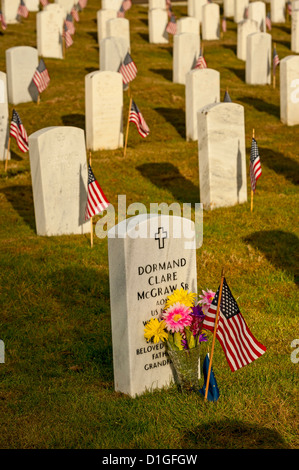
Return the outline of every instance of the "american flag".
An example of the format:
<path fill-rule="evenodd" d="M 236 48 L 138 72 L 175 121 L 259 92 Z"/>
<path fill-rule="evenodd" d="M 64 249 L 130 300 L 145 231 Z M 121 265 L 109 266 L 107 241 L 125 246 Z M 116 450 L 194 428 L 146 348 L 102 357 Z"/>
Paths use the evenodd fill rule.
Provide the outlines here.
<path fill-rule="evenodd" d="M 118 12 L 117 13 L 117 17 L 120 18 L 124 18 L 125 16 L 125 11 L 123 7 L 123 6 L 122 4 Z"/>
<path fill-rule="evenodd" d="M 10 130 L 10 136 L 14 137 L 20 150 L 25 153 L 29 150 L 28 143 L 28 138 L 27 133 L 25 129 L 17 112 L 13 109 L 12 120 L 11 119 Z"/>
<path fill-rule="evenodd" d="M 137 73 L 137 68 L 132 58 L 128 52 L 125 57 L 123 62 L 120 66 L 118 72 L 122 74 L 123 78 L 123 82 L 124 84 L 128 84 L 130 82 L 136 77 Z"/>
<path fill-rule="evenodd" d="M 175 35 L 177 31 L 177 27 L 175 15 L 173 14 L 172 14 L 168 23 L 166 27 L 166 31 L 170 34 L 171 34 Z"/>
<path fill-rule="evenodd" d="M 2 29 L 5 30 L 7 29 L 7 24 L 6 24 L 4 16 L 1 10 L 0 11 L 0 20 Z"/>
<path fill-rule="evenodd" d="M 276 50 L 276 47 L 274 47 L 273 52 L 273 72 L 275 76 L 276 68 L 280 63 L 280 60 Z"/>
<path fill-rule="evenodd" d="M 40 0 L 41 5 L 43 6 L 47 6 L 49 4 L 48 0 Z"/>
<path fill-rule="evenodd" d="M 287 3 L 287 7 L 288 13 L 291 17 L 292 14 L 292 5 L 291 1 L 288 1 Z"/>
<path fill-rule="evenodd" d="M 27 18 L 29 14 L 28 10 L 23 0 L 21 0 L 20 3 L 19 7 L 18 8 L 17 15 L 19 15 L 25 18 Z"/>
<path fill-rule="evenodd" d="M 222 31 L 225 32 L 227 31 L 227 22 L 226 17 L 223 17 L 222 22 Z"/>
<path fill-rule="evenodd" d="M 256 183 L 259 177 L 261 176 L 262 172 L 259 153 L 258 146 L 256 141 L 253 137 L 252 140 L 250 159 L 250 170 L 251 188 L 254 193 L 256 188 Z"/>
<path fill-rule="evenodd" d="M 272 28 L 272 26 L 271 17 L 270 12 L 269 12 L 266 17 L 266 26 L 269 30 L 270 32 Z"/>
<path fill-rule="evenodd" d="M 132 4 L 131 0 L 124 0 L 122 4 L 122 6 L 124 10 L 124 11 L 128 11 L 132 6 Z"/>
<path fill-rule="evenodd" d="M 78 4 L 82 10 L 83 9 L 87 6 L 87 0 L 79 0 L 78 3 Z"/>
<path fill-rule="evenodd" d="M 257 359 L 265 353 L 266 349 L 253 335 L 249 329 L 229 288 L 224 278 L 223 284 L 217 328 L 216 333 L 216 337 L 220 343 L 225 355 L 230 368 L 233 372 L 247 365 Z M 220 287 L 219 287 L 215 296 L 211 304 L 203 322 L 203 328 L 214 332 L 216 316 Z"/>
<path fill-rule="evenodd" d="M 70 47 L 73 43 L 73 38 L 72 40 L 71 34 L 67 26 L 65 21 L 64 23 L 64 27 L 63 36 L 65 40 L 65 44 L 66 48 Z"/>
<path fill-rule="evenodd" d="M 201 49 L 200 54 L 198 58 L 194 67 L 194 69 L 202 69 L 207 68 L 207 64 L 202 54 L 202 50 Z"/>
<path fill-rule="evenodd" d="M 46 67 L 43 59 L 41 58 L 38 66 L 33 76 L 33 81 L 38 89 L 39 93 L 42 93 L 47 87 L 50 81 L 50 79 L 48 71 Z"/>
<path fill-rule="evenodd" d="M 138 131 L 142 138 L 144 138 L 148 136 L 150 131 L 142 115 L 134 101 L 132 99 L 132 101 L 129 118 L 129 122 L 134 122 L 137 127 Z"/>
<path fill-rule="evenodd" d="M 69 32 L 71 35 L 75 34 L 75 27 L 73 21 L 73 17 L 69 12 L 66 17 L 65 23 L 67 27 Z"/>
<path fill-rule="evenodd" d="M 71 14 L 75 21 L 78 22 L 79 22 L 79 15 L 78 10 L 75 5 L 71 10 Z"/>
<path fill-rule="evenodd" d="M 88 173 L 88 191 L 86 208 L 85 213 L 85 220 L 87 220 L 94 216 L 94 215 L 99 214 L 105 210 L 109 205 L 109 203 L 94 175 L 90 165 L 89 164 Z"/>
<path fill-rule="evenodd" d="M 166 0 L 166 6 L 168 17 L 171 17 L 173 14 L 172 9 L 172 5 L 170 0 Z"/>

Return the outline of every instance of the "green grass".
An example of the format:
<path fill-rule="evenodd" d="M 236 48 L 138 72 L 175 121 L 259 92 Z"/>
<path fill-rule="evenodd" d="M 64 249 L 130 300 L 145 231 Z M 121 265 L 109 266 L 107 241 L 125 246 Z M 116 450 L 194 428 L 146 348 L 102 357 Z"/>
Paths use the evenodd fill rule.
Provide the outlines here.
<path fill-rule="evenodd" d="M 5 342 L 6 360 L 0 367 L 0 448 L 191 449 L 230 448 L 269 449 L 298 448 L 298 365 L 291 362 L 291 342 L 298 337 L 298 232 L 298 126 L 286 127 L 279 119 L 279 76 L 276 90 L 269 86 L 249 86 L 244 83 L 245 64 L 236 58 L 236 25 L 228 20 L 228 30 L 223 39 L 205 43 L 205 57 L 209 67 L 219 70 L 221 75 L 221 98 L 227 86 L 233 101 L 245 107 L 247 158 L 248 165 L 252 131 L 254 127 L 259 146 L 263 171 L 254 200 L 254 213 L 250 213 L 250 203 L 204 213 L 204 245 L 197 251 L 198 289 L 218 289 L 222 267 L 225 266 L 227 280 L 252 331 L 267 348 L 266 354 L 256 362 L 232 374 L 217 343 L 213 363 L 221 395 L 217 403 L 205 403 L 199 394 L 183 395 L 175 388 L 147 393 L 135 399 L 114 392 L 109 296 L 107 239 L 96 239 L 92 250 L 87 236 L 36 237 L 29 159 L 12 141 L 12 158 L 6 175 L 3 164 L 0 170 L 1 307 L 0 338 Z M 92 152 L 93 170 L 117 213 L 117 195 L 126 194 L 127 205 L 140 201 L 149 209 L 150 203 L 199 202 L 197 142 L 185 142 L 185 86 L 172 83 L 172 37 L 168 45 L 148 44 L 147 16 L 145 7 L 134 5 L 127 15 L 130 20 L 132 56 L 138 66 L 138 74 L 132 85 L 133 95 L 151 130 L 150 137 L 142 140 L 134 127 L 130 128 L 127 156 L 124 161 L 122 150 Z M 42 94 L 40 106 L 30 102 L 16 106 L 28 134 L 49 126 L 73 125 L 85 128 L 84 77 L 89 72 L 98 69 L 98 47 L 96 39 L 96 13 L 100 2 L 89 0 L 87 8 L 81 14 L 74 41 L 64 61 L 45 59 L 51 78 L 50 87 Z M 5 71 L 5 49 L 20 45 L 36 46 L 35 13 L 20 25 L 11 25 L 1 37 L 0 70 Z M 290 54 L 290 22 L 283 25 L 275 25 L 271 31 L 280 59 Z M 177 18 L 188 13 L 186 6 L 173 6 Z M 127 118 L 128 96 L 124 94 L 124 124 Z"/>

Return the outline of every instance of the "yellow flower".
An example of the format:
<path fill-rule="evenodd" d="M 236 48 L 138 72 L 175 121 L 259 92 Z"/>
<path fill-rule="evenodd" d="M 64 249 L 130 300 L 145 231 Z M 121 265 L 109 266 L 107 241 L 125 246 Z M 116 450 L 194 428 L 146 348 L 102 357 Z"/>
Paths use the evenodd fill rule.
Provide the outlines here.
<path fill-rule="evenodd" d="M 147 341 L 149 341 L 153 338 L 154 343 L 158 343 L 161 339 L 161 341 L 165 341 L 168 337 L 168 333 L 164 330 L 166 326 L 166 324 L 164 320 L 160 321 L 156 318 L 152 318 L 145 326 L 144 333 L 144 335 Z"/>
<path fill-rule="evenodd" d="M 168 295 L 167 301 L 165 307 L 165 309 L 169 308 L 169 307 L 178 302 L 185 305 L 185 306 L 190 307 L 194 306 L 194 302 L 196 297 L 196 293 L 188 293 L 188 291 L 182 288 L 179 290 L 175 290 L 169 297 Z"/>

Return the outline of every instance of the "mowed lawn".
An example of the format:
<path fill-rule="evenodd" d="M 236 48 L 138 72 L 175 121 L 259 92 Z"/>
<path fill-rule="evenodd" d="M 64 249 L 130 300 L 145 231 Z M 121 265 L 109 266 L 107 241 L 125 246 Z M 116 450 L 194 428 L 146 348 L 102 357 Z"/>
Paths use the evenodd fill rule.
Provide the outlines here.
<path fill-rule="evenodd" d="M 95 238 L 92 250 L 89 236 L 40 237 L 36 236 L 29 156 L 20 152 L 14 140 L 11 145 L 12 157 L 6 174 L 2 164 L 0 171 L 1 302 L 0 337 L 5 343 L 5 363 L 0 365 L 0 448 L 195 449 L 227 448 L 232 449 L 285 449 L 298 448 L 298 358 L 292 342 L 299 337 L 298 324 L 298 148 L 299 126 L 287 127 L 280 122 L 279 69 L 277 75 L 277 87 L 245 85 L 245 63 L 236 58 L 237 27 L 233 20 L 228 20 L 228 29 L 221 40 L 204 42 L 204 54 L 209 67 L 219 70 L 221 77 L 221 100 L 227 87 L 232 100 L 245 107 L 248 203 L 203 213 L 203 246 L 197 250 L 198 290 L 218 288 L 223 266 L 227 281 L 252 332 L 268 349 L 264 356 L 237 372 L 231 372 L 220 346 L 216 343 L 213 366 L 220 391 L 218 403 L 205 403 L 201 394 L 182 395 L 175 386 L 133 399 L 114 391 L 109 294 L 107 239 Z M 130 126 L 127 154 L 124 159 L 122 149 L 92 152 L 93 171 L 118 216 L 118 195 L 125 195 L 127 206 L 134 202 L 141 202 L 149 209 L 151 203 L 200 203 L 197 142 L 185 142 L 185 86 L 172 83 L 172 37 L 167 45 L 148 44 L 147 8 L 135 4 L 127 14 L 131 31 L 131 53 L 139 72 L 131 87 L 133 97 L 150 128 L 150 135 L 142 140 L 134 126 Z M 89 0 L 87 8 L 80 14 L 73 45 L 67 50 L 65 60 L 45 59 L 51 79 L 49 87 L 41 96 L 40 104 L 28 103 L 15 106 L 29 135 L 48 126 L 75 126 L 85 129 L 85 75 L 99 68 L 96 14 L 101 5 L 99 0 Z M 0 36 L 0 71 L 6 71 L 5 50 L 10 47 L 24 45 L 36 47 L 36 13 L 32 13 L 18 25 L 10 25 Z M 250 212 L 249 156 L 253 127 L 260 150 L 262 172 L 254 199 L 254 211 Z M 290 55 L 290 20 L 284 24 L 274 25 L 271 32 L 280 58 Z M 187 5 L 174 5 L 173 10 L 177 18 L 187 15 Z M 124 92 L 124 129 L 126 125 L 129 98 Z"/>

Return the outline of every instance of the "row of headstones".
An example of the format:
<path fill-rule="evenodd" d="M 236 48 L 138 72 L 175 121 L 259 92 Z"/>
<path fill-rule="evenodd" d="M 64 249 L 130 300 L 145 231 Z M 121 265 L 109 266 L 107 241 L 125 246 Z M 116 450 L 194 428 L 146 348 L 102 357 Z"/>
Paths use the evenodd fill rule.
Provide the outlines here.
<path fill-rule="evenodd" d="M 1 0 L 1 9 L 4 17 L 7 24 L 13 24 L 18 23 L 18 14 L 17 14 L 20 3 L 20 0 Z M 54 0 L 54 4 L 50 4 L 48 5 L 59 5 L 64 12 L 64 16 L 71 11 L 72 7 L 77 3 L 77 0 Z M 38 12 L 40 5 L 40 0 L 23 0 L 29 12 Z"/>

